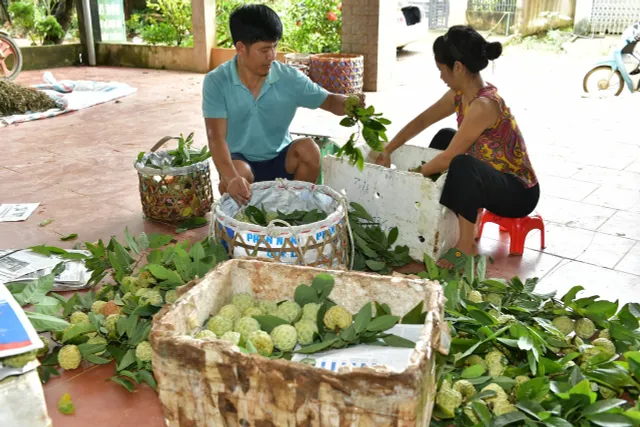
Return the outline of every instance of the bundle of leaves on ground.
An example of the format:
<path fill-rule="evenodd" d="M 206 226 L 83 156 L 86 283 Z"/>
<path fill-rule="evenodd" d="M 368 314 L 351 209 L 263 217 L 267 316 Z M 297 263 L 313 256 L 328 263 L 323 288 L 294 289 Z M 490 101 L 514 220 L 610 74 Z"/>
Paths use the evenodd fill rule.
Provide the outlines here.
<path fill-rule="evenodd" d="M 30 87 L 25 87 L 10 81 L 0 79 L 0 117 L 21 114 L 40 112 L 44 112 L 53 109 L 60 108 L 60 104 L 45 93 Z"/>
<path fill-rule="evenodd" d="M 146 152 L 140 152 L 137 158 L 137 162 L 143 162 L 144 166 L 158 169 L 184 167 L 196 164 L 206 160 L 211 157 L 208 147 L 206 145 L 201 149 L 193 149 L 192 146 L 194 142 L 194 133 L 192 132 L 185 139 L 183 133 L 177 138 L 178 144 L 177 149 L 167 151 L 165 156 L 145 156 Z"/>
<path fill-rule="evenodd" d="M 298 226 L 310 224 L 321 221 L 327 218 L 327 214 L 319 209 L 315 209 L 308 211 L 296 210 L 289 213 L 284 213 L 280 211 L 266 211 L 264 207 L 260 208 L 253 206 L 248 206 L 237 213 L 234 218 L 241 222 L 245 222 L 265 227 L 269 225 L 272 221 L 277 220 L 274 224 L 277 226 L 285 226 L 285 223 L 291 226 Z"/>
<path fill-rule="evenodd" d="M 408 246 L 397 246 L 392 250 L 391 248 L 399 238 L 399 229 L 395 227 L 386 232 L 382 228 L 362 206 L 356 203 L 350 203 L 349 222 L 353 235 L 355 250 L 354 264 L 353 269 L 359 271 L 365 271 L 369 270 L 381 274 L 390 274 L 394 268 L 404 266 L 412 261 Z"/>
<path fill-rule="evenodd" d="M 582 287 L 574 287 L 558 301 L 554 293 L 543 295 L 535 293 L 536 279 L 522 281 L 516 277 L 509 281 L 485 279 L 486 260 L 480 257 L 476 271 L 471 258 L 462 278 L 437 268 L 431 259 L 426 258 L 427 270 L 422 276 L 442 281 L 447 299 L 446 311 L 452 336 L 450 356 L 439 356 L 437 373 L 438 387 L 432 424 L 436 426 L 585 426 L 634 426 L 640 424 L 640 407 L 638 403 L 640 372 L 639 304 L 626 304 L 619 310 L 618 302 L 604 301 L 598 297 L 576 298 Z"/>
<path fill-rule="evenodd" d="M 352 134 L 347 142 L 337 151 L 336 156 L 340 157 L 345 154 L 349 159 L 350 163 L 357 166 L 359 170 L 363 170 L 364 166 L 364 156 L 361 150 L 355 146 L 360 134 L 361 134 L 365 142 L 373 151 L 380 152 L 384 151 L 384 144 L 389 142 L 386 133 L 386 126 L 392 123 L 389 119 L 383 118 L 381 113 L 376 113 L 374 107 L 370 106 L 365 109 L 360 107 L 361 103 L 360 98 L 355 95 L 350 95 L 345 104 L 345 111 L 346 117 L 341 120 L 340 125 L 346 127 L 353 127 L 358 125 L 358 131 Z"/>
<path fill-rule="evenodd" d="M 375 344 L 412 348 L 416 346 L 414 342 L 385 332 L 399 322 L 402 318 L 391 315 L 388 305 L 381 305 L 376 302 L 376 315 L 372 315 L 372 302 L 365 304 L 355 316 L 345 308 L 328 299 L 334 285 L 334 278 L 328 274 L 318 274 L 310 286 L 300 285 L 295 289 L 294 300 L 277 301 L 256 299 L 253 295 L 242 293 L 233 295 L 232 299 L 207 321 L 203 328 L 194 335 L 195 339 L 210 340 L 220 339 L 232 342 L 244 353 L 256 353 L 272 359 L 282 358 L 291 359 L 293 353 L 311 354 L 330 349 L 342 348 L 359 344 Z"/>
<path fill-rule="evenodd" d="M 187 241 L 169 245 L 174 238 L 168 235 L 143 233 L 135 239 L 126 230 L 127 245 L 122 245 L 113 237 L 106 246 L 101 240 L 94 244 L 86 243 L 86 249 L 92 253 L 90 257 L 49 246 L 38 246 L 30 249 L 45 255 L 57 254 L 65 258 L 85 258 L 86 265 L 92 272 L 90 284 L 99 284 L 109 275 L 110 282 L 106 282 L 96 291 L 74 293 L 70 298 L 51 292 L 54 276 L 61 271 L 62 264 L 51 274 L 30 283 L 9 284 L 8 288 L 21 306 L 28 307 L 27 316 L 46 344 L 46 349 L 38 352 L 37 356 L 41 358 L 40 375 L 43 382 L 47 382 L 51 375 L 59 375 L 58 367 L 68 370 L 77 369 L 83 360 L 90 364 L 105 364 L 115 360 L 116 373 L 111 379 L 132 392 L 138 383 L 144 382 L 155 388 L 156 384 L 151 367 L 151 347 L 148 338 L 152 318 L 164 304 L 176 302 L 176 288 L 204 275 L 219 262 L 227 259 L 226 250 L 208 240 L 191 244 Z M 29 362 L 25 355 L 20 361 L 8 361 L 12 365 Z M 137 267 L 145 258 L 148 263 L 143 267 Z"/>

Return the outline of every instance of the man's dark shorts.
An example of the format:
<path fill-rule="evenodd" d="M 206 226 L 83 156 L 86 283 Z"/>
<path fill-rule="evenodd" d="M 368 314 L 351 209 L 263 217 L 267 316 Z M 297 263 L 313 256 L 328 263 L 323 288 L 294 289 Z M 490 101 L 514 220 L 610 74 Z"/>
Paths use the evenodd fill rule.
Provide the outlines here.
<path fill-rule="evenodd" d="M 254 176 L 254 182 L 274 181 L 277 178 L 284 178 L 288 180 L 293 180 L 293 174 L 288 173 L 285 166 L 287 153 L 292 144 L 290 144 L 279 152 L 275 158 L 264 161 L 250 161 L 246 159 L 246 157 L 239 153 L 231 153 L 232 160 L 240 160 L 248 164 Z"/>

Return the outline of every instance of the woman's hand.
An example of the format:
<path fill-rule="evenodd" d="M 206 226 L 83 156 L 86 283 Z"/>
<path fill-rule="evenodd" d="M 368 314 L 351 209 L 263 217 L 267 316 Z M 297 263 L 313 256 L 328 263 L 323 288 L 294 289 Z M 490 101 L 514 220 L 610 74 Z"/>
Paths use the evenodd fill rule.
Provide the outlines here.
<path fill-rule="evenodd" d="M 391 155 L 386 152 L 381 152 L 376 159 L 375 163 L 378 165 L 388 168 L 391 166 L 391 160 L 390 156 Z"/>

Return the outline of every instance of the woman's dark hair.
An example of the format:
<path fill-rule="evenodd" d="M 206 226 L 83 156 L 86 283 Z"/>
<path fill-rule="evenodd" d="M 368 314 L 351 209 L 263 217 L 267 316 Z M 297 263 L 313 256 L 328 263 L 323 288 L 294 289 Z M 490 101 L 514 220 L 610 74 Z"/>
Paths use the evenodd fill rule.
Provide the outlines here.
<path fill-rule="evenodd" d="M 235 46 L 239 41 L 249 47 L 256 42 L 277 42 L 281 39 L 283 31 L 283 25 L 277 13 L 267 6 L 260 4 L 246 4 L 238 7 L 231 13 L 229 22 L 231 37 Z"/>
<path fill-rule="evenodd" d="M 481 34 L 469 26 L 452 26 L 445 35 L 439 37 L 434 41 L 433 49 L 436 62 L 447 66 L 448 68 L 453 69 L 455 62 L 459 61 L 471 72 L 475 74 L 481 71 L 487 67 L 489 61 L 497 59 L 502 54 L 502 46 L 500 42 L 487 42 Z"/>

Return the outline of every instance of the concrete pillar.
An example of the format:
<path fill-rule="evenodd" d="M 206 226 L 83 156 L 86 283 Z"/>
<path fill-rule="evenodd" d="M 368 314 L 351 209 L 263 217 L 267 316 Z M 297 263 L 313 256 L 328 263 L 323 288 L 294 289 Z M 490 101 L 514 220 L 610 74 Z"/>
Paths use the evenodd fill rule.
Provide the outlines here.
<path fill-rule="evenodd" d="M 396 50 L 394 32 L 397 19 L 397 2 L 389 0 L 342 0 L 342 53 L 363 54 L 365 67 L 364 74 L 364 90 L 371 92 L 387 90 L 394 86 L 392 75 L 396 62 Z"/>
<path fill-rule="evenodd" d="M 215 47 L 216 37 L 216 21 L 215 16 L 216 0 L 191 0 L 192 6 L 192 22 L 194 42 L 194 61 L 195 71 L 205 73 L 210 70 L 211 54 L 212 47 Z"/>

